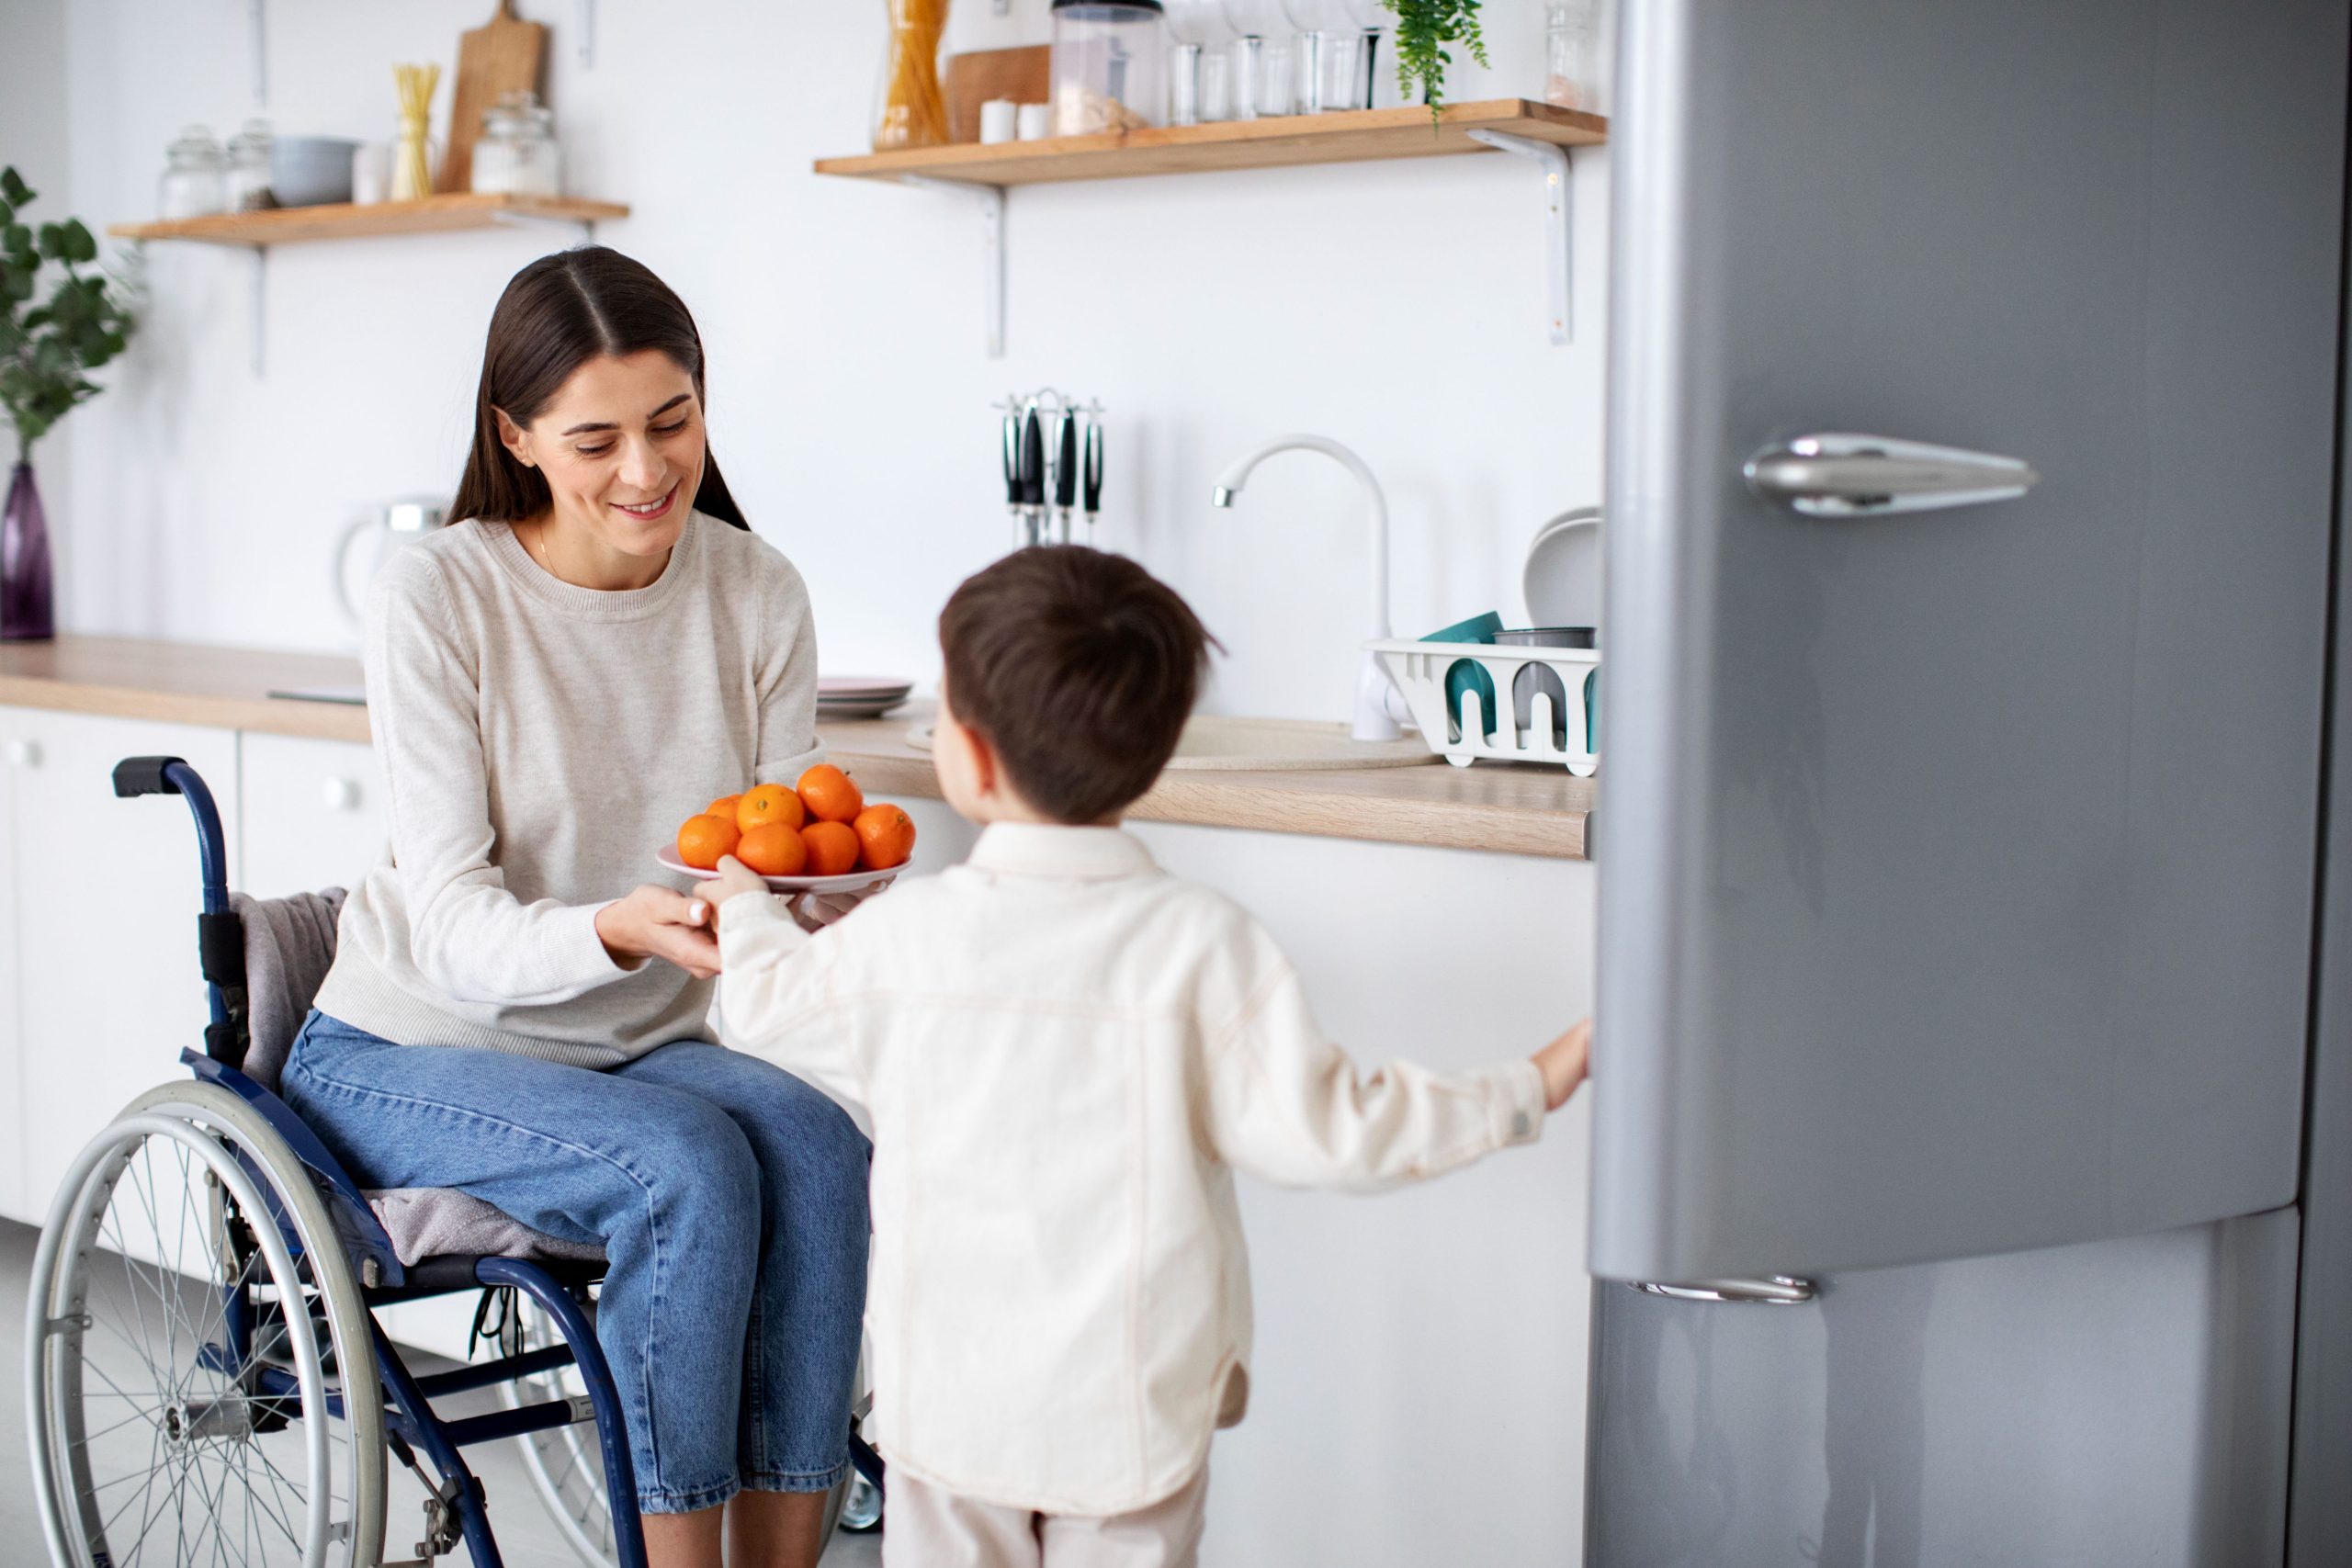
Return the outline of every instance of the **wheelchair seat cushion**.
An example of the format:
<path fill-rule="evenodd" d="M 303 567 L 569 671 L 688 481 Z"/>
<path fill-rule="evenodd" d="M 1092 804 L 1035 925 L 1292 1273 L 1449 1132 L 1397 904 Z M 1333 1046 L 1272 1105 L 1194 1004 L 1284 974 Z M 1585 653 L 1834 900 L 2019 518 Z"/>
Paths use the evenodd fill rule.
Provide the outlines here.
<path fill-rule="evenodd" d="M 553 1263 L 603 1262 L 603 1248 L 563 1240 L 530 1228 L 483 1200 L 456 1189 L 398 1189 L 368 1191 L 367 1197 L 403 1265 L 443 1255 L 516 1258 Z"/>
<path fill-rule="evenodd" d="M 257 899 L 232 894 L 232 905 L 243 923 L 249 1041 L 242 1071 L 271 1092 L 278 1092 L 280 1072 L 335 954 L 338 918 L 346 895 L 341 887 L 279 899 Z"/>

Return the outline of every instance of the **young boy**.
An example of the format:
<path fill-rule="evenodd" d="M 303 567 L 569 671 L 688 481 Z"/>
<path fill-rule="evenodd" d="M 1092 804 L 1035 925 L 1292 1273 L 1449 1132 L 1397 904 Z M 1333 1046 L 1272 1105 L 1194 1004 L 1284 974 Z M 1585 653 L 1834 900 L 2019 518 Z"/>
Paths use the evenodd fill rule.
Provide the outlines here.
<path fill-rule="evenodd" d="M 733 859 L 701 894 L 718 911 L 722 1006 L 732 1043 L 784 1065 L 840 1100 L 872 1134 L 875 1257 L 867 1311 L 878 1442 L 890 1464 L 886 1557 L 899 1564 L 1188 1564 L 1195 1561 L 1213 1429 L 1239 1420 L 1248 1395 L 1251 1303 L 1232 1170 L 1286 1184 L 1370 1191 L 1445 1172 L 1536 1134 L 1583 1078 L 1589 1027 L 1581 1024 L 1530 1058 L 1453 1075 L 1398 1063 L 1364 1077 L 1315 1027 L 1298 978 L 1264 930 L 1227 897 L 1166 875 L 1118 820 L 1172 754 L 1205 666 L 1209 637 L 1182 599 L 1129 560 L 1080 547 L 1019 551 L 963 583 L 940 619 L 946 672 L 933 750 L 946 801 L 984 829 L 966 864 L 901 884 L 811 936 Z"/>

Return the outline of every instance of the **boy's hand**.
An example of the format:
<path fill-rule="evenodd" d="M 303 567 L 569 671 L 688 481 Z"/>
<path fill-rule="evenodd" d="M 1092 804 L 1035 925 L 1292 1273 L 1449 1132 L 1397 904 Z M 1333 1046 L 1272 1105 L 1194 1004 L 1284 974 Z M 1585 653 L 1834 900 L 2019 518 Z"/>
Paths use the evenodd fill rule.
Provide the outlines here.
<path fill-rule="evenodd" d="M 1592 1022 L 1589 1018 L 1577 1023 L 1562 1035 L 1534 1054 L 1532 1058 L 1540 1070 L 1544 1081 L 1547 1111 L 1557 1111 L 1586 1078 Z"/>
<path fill-rule="evenodd" d="M 743 893 L 766 893 L 768 889 L 765 880 L 730 854 L 720 857 L 713 880 L 698 885 L 693 894 L 707 905 L 714 929 L 719 917 L 719 910 L 726 901 Z"/>

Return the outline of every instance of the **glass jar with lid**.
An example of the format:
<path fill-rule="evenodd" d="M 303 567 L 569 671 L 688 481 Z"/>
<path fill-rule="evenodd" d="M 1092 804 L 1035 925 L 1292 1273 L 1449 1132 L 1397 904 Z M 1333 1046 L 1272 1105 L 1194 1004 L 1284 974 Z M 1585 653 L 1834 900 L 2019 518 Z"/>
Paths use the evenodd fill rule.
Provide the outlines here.
<path fill-rule="evenodd" d="M 470 188 L 477 193 L 502 193 L 552 197 L 560 195 L 560 149 L 553 137 L 551 110 L 538 102 L 534 92 L 510 91 L 484 113 L 482 133 L 471 151 Z"/>
<path fill-rule="evenodd" d="M 272 186 L 271 164 L 271 130 L 266 118 L 249 118 L 227 145 L 226 155 L 224 210 L 237 212 L 266 209 L 277 206 Z"/>
<path fill-rule="evenodd" d="M 1168 39 L 1160 0 L 1052 0 L 1051 76 L 1054 135 L 1069 136 L 1118 131 L 1163 124 L 1167 118 Z"/>
<path fill-rule="evenodd" d="M 159 214 L 167 220 L 220 214 L 226 208 L 226 156 L 222 147 L 207 127 L 192 124 L 167 148 L 167 167 L 159 183 Z"/>

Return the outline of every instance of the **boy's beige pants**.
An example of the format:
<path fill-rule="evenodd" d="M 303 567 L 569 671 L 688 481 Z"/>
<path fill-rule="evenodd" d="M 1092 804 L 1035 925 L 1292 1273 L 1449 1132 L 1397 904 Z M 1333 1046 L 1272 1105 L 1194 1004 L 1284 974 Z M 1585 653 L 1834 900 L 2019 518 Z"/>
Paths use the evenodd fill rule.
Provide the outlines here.
<path fill-rule="evenodd" d="M 1135 1512 L 1107 1517 L 1046 1515 L 970 1499 L 894 1472 L 888 1478 L 883 1557 L 886 1568 L 1196 1568 L 1204 1520 L 1207 1472 L 1205 1464 L 1187 1485 L 1167 1499 Z"/>

